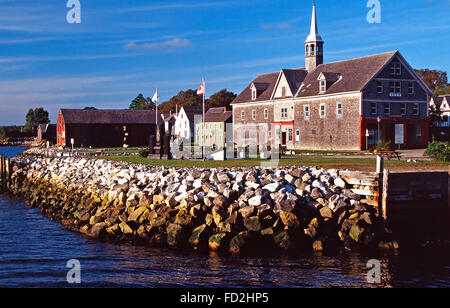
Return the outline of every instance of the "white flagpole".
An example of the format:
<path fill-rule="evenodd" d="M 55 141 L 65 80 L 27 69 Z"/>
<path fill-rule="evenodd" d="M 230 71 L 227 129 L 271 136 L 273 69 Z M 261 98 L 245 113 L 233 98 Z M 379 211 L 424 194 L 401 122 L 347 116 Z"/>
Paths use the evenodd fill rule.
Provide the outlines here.
<path fill-rule="evenodd" d="M 203 121 L 202 136 L 202 151 L 204 161 L 206 159 L 205 154 L 204 146 L 205 142 L 205 104 L 206 86 L 205 80 L 203 77 L 202 81 L 203 87 L 204 85 L 203 94 Z"/>
<path fill-rule="evenodd" d="M 155 101 L 156 119 L 156 135 L 157 143 L 160 142 L 160 133 L 159 124 L 158 107 L 158 99 L 159 101 L 158 92 L 158 88 L 156 88 L 156 97 Z"/>

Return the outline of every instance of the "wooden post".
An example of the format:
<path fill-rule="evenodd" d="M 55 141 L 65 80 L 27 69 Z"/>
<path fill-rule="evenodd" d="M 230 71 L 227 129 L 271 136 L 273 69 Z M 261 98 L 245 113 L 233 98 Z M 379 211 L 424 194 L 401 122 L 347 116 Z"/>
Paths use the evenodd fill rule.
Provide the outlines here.
<path fill-rule="evenodd" d="M 378 217 L 383 216 L 382 195 L 383 179 L 384 161 L 383 157 L 381 155 L 377 155 L 377 162 L 376 171 L 378 179 L 378 183 L 377 200 L 378 207 L 377 210 Z"/>
<path fill-rule="evenodd" d="M 1 184 L 0 188 L 3 189 L 5 188 L 5 160 L 3 156 L 0 156 L 0 176 Z"/>
<path fill-rule="evenodd" d="M 381 155 L 377 155 L 377 163 L 376 172 L 379 174 L 383 173 L 384 167 L 384 159 Z"/>
<path fill-rule="evenodd" d="M 8 190 L 10 188 L 11 174 L 11 163 L 10 158 L 7 158 L 5 161 L 5 186 Z"/>
<path fill-rule="evenodd" d="M 387 169 L 385 169 L 383 175 L 383 184 L 382 203 L 382 216 L 384 220 L 387 220 L 388 214 L 388 207 L 389 193 L 388 195 L 389 189 L 389 170 Z"/>

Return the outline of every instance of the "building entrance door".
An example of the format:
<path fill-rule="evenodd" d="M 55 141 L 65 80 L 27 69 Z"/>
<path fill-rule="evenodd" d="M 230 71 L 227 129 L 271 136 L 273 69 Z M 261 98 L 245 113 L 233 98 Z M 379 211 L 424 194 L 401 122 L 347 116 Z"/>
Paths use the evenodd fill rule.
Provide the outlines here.
<path fill-rule="evenodd" d="M 282 132 L 282 145 L 285 146 L 286 146 L 287 142 L 287 132 Z"/>

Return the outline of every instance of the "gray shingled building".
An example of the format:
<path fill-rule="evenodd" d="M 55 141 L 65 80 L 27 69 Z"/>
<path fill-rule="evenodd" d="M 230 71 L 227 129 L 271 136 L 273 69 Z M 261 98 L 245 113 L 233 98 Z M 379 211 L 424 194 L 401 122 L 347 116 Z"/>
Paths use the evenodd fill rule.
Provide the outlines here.
<path fill-rule="evenodd" d="M 374 147 L 379 140 L 390 141 L 393 146 L 403 148 L 412 148 L 427 147 L 429 128 L 428 102 L 432 93 L 399 52 L 395 51 L 354 59 L 324 64 L 324 42 L 318 31 L 316 17 L 316 9 L 314 5 L 310 33 L 305 43 L 305 68 L 282 69 L 278 72 L 260 75 L 253 80 L 232 103 L 233 110 L 234 140 L 237 145 L 264 144 L 283 145 L 293 149 L 350 150 L 363 150 L 367 147 Z"/>

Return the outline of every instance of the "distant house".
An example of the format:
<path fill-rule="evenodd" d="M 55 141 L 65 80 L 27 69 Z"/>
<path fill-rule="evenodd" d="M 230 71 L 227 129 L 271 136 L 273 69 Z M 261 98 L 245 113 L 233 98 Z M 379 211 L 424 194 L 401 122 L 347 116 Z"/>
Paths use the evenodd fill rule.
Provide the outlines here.
<path fill-rule="evenodd" d="M 202 121 L 203 113 L 203 107 L 199 106 L 188 106 L 190 107 L 183 106 L 179 112 L 176 118 L 175 127 L 175 138 L 187 139 L 193 141 L 195 136 L 194 132 L 195 128 L 195 121 Z M 210 108 L 205 108 L 206 113 Z"/>
<path fill-rule="evenodd" d="M 37 137 L 37 141 L 41 142 L 42 141 L 48 141 L 52 144 L 56 144 L 56 125 L 54 124 L 41 124 L 39 125 L 38 126 Z"/>
<path fill-rule="evenodd" d="M 305 42 L 305 68 L 285 69 L 256 77 L 231 104 L 233 108 L 234 140 L 237 145 L 266 144 L 281 145 L 294 149 L 323 150 L 363 150 L 374 146 L 381 140 L 390 141 L 392 146 L 403 148 L 419 148 L 427 146 L 429 138 L 429 120 L 428 107 L 431 91 L 398 51 L 389 52 L 353 59 L 336 62 L 324 63 L 324 42 L 319 34 L 316 19 L 316 9 L 314 5 L 310 33 Z"/>
<path fill-rule="evenodd" d="M 195 137 L 196 144 L 202 145 L 202 142 L 205 146 L 219 148 L 226 148 L 227 132 L 233 137 L 233 131 L 232 127 L 233 119 L 232 121 L 233 111 L 227 111 L 225 107 L 222 108 L 213 108 L 209 109 L 205 116 L 205 133 L 203 136 L 203 122 L 196 122 Z M 204 136 L 204 144 L 202 141 Z"/>
<path fill-rule="evenodd" d="M 171 137 L 175 135 L 174 132 L 173 128 L 174 128 L 176 121 L 176 115 L 174 114 L 161 114 L 162 117 L 164 122 L 164 127 L 165 133 L 166 135 L 170 135 Z"/>
<path fill-rule="evenodd" d="M 443 95 L 438 97 L 432 98 L 429 105 L 434 107 L 441 111 L 441 121 L 435 124 L 436 129 L 437 127 L 437 131 L 435 134 L 440 136 L 442 140 L 446 141 L 450 141 L 450 95 Z"/>
<path fill-rule="evenodd" d="M 156 134 L 156 119 L 157 113 L 153 110 L 87 110 L 61 109 L 59 113 L 57 124 L 57 144 L 60 146 L 71 146 L 72 138 L 75 146 L 92 147 L 111 147 L 134 146 L 149 146 L 149 137 Z M 163 121 L 159 120 L 159 125 L 163 127 Z"/>

